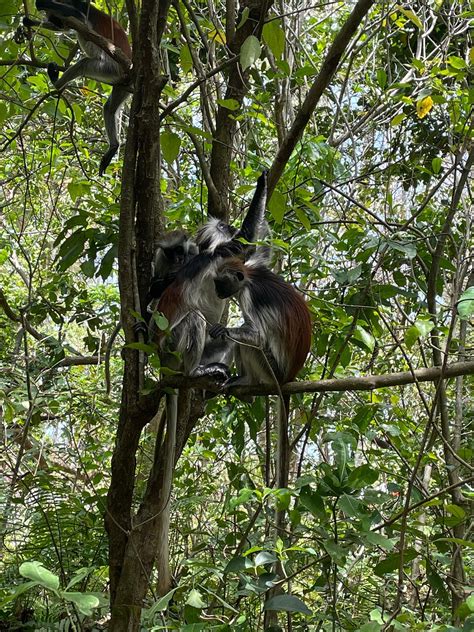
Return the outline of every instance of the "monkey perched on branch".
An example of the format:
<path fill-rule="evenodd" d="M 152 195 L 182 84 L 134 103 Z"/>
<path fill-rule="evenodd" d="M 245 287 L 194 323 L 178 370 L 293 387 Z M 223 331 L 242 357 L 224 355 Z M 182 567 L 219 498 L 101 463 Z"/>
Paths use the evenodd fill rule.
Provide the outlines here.
<path fill-rule="evenodd" d="M 48 75 L 55 88 L 59 90 L 78 77 L 84 77 L 112 85 L 112 91 L 104 106 L 104 121 L 109 147 L 100 162 L 99 175 L 103 175 L 119 147 L 118 133 L 121 108 L 125 100 L 134 90 L 130 80 L 125 78 L 123 68 L 105 51 L 78 31 L 77 40 L 85 56 L 71 66 L 59 78 L 59 68 L 55 62 L 48 63 Z M 74 18 L 102 37 L 108 40 L 116 47 L 131 61 L 132 53 L 126 32 L 113 17 L 91 5 L 87 0 L 36 0 L 36 8 L 46 13 L 47 21 L 32 20 L 28 17 L 23 18 L 23 24 L 27 27 L 41 27 L 56 31 L 61 31 L 73 28 L 66 22 L 70 18 Z"/>

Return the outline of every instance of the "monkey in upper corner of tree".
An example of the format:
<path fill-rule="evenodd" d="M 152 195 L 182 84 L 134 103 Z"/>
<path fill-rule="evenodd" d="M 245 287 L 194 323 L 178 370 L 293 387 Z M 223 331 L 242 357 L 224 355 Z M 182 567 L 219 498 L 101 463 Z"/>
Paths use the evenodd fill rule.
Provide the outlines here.
<path fill-rule="evenodd" d="M 59 78 L 59 68 L 55 62 L 48 63 L 48 74 L 55 88 L 59 90 L 78 77 L 84 77 L 112 85 L 112 91 L 104 106 L 104 122 L 109 144 L 108 150 L 102 157 L 98 173 L 102 176 L 120 146 L 118 135 L 121 108 L 125 100 L 133 91 L 133 87 L 129 80 L 125 80 L 123 71 L 119 64 L 97 45 L 78 33 L 77 40 L 85 56 L 65 70 Z M 95 7 L 86 0 L 36 0 L 36 8 L 46 13 L 47 21 L 34 20 L 28 17 L 22 18 L 25 27 L 41 27 L 60 32 L 69 28 L 64 23 L 64 18 L 75 18 L 103 37 L 109 40 L 124 53 L 128 59 L 132 60 L 132 52 L 127 33 L 113 17 Z"/>

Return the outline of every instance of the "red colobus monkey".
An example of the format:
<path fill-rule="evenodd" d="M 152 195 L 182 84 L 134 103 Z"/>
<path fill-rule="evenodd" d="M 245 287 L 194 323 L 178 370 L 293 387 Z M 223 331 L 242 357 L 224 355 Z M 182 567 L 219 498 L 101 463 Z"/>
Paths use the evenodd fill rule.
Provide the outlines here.
<path fill-rule="evenodd" d="M 201 251 L 178 271 L 176 278 L 165 290 L 156 308 L 165 315 L 170 325 L 171 336 L 167 339 L 163 338 L 159 339 L 163 363 L 171 368 L 182 371 L 187 375 L 200 375 L 212 372 L 228 377 L 228 368 L 221 366 L 226 363 L 230 348 L 228 341 L 210 339 L 208 335 L 208 323 L 218 322 L 222 316 L 226 304 L 216 294 L 214 286 L 214 278 L 217 267 L 223 258 L 249 253 L 253 248 L 252 242 L 261 238 L 266 225 L 264 217 L 267 195 L 267 176 L 265 171 L 260 177 L 249 209 L 239 231 L 219 220 L 213 219 L 200 231 L 196 240 Z"/>
<path fill-rule="evenodd" d="M 217 297 L 221 299 L 236 297 L 242 312 L 244 323 L 241 327 L 229 328 L 216 324 L 209 329 L 210 337 L 217 339 L 225 337 L 244 344 L 238 346 L 237 361 L 241 375 L 231 380 L 232 384 L 245 384 L 274 383 L 275 379 L 281 384 L 293 380 L 304 364 L 311 345 L 311 320 L 309 310 L 302 296 L 294 288 L 268 269 L 257 260 L 249 260 L 247 264 L 236 258 L 224 261 L 219 267 L 213 280 Z"/>
<path fill-rule="evenodd" d="M 68 68 L 59 79 L 58 65 L 54 62 L 48 63 L 48 74 L 55 88 L 61 90 L 65 85 L 79 77 L 84 77 L 112 85 L 112 91 L 104 106 L 104 119 L 109 148 L 100 161 L 99 175 L 103 175 L 119 147 L 118 133 L 121 107 L 128 95 L 134 91 L 132 85 L 124 79 L 123 72 L 119 64 L 115 61 L 101 48 L 78 33 L 77 38 L 80 46 L 85 55 L 76 63 Z M 36 0 L 36 8 L 46 12 L 48 22 L 40 22 L 26 17 L 22 20 L 25 26 L 42 26 L 56 31 L 65 29 L 63 18 L 73 17 L 79 20 L 103 37 L 108 39 L 131 60 L 132 52 L 125 30 L 111 16 L 91 5 L 88 0 Z"/>
<path fill-rule="evenodd" d="M 181 230 L 176 230 L 165 233 L 157 243 L 157 247 L 152 265 L 152 277 L 147 299 L 149 313 L 155 311 L 160 297 L 168 286 L 173 282 L 179 270 L 194 256 L 198 254 L 198 247 L 185 231 Z"/>

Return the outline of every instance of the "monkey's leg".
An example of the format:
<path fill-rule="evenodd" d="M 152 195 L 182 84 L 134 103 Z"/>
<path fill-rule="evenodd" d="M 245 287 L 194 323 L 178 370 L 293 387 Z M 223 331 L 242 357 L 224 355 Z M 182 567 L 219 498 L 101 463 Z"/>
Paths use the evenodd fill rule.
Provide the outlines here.
<path fill-rule="evenodd" d="M 104 106 L 104 119 L 106 132 L 109 143 L 109 148 L 102 158 L 100 164 L 99 171 L 99 175 L 103 175 L 119 147 L 119 141 L 118 136 L 120 125 L 120 119 L 122 106 L 125 100 L 130 93 L 130 89 L 124 85 L 114 85 L 111 94 L 106 102 Z"/>

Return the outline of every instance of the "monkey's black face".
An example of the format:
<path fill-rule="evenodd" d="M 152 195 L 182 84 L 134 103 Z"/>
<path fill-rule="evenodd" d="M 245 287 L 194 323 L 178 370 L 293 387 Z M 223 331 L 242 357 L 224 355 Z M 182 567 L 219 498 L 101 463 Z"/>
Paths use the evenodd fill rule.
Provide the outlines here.
<path fill-rule="evenodd" d="M 214 282 L 217 296 L 222 299 L 228 298 L 236 294 L 243 287 L 244 279 L 244 274 L 239 271 L 227 271 L 220 274 L 214 279 Z"/>
<path fill-rule="evenodd" d="M 180 265 L 184 264 L 186 255 L 184 247 L 182 245 L 178 245 L 162 249 L 167 259 L 171 264 L 176 265 Z"/>

